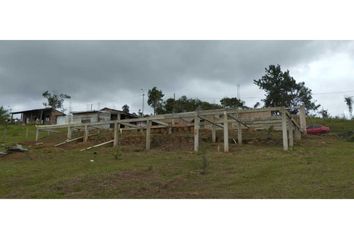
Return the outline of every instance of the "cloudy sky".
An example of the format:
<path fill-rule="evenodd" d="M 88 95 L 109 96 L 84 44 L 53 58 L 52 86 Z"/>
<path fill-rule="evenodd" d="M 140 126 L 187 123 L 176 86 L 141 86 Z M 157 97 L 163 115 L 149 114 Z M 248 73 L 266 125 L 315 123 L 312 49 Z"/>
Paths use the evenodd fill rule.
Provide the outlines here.
<path fill-rule="evenodd" d="M 253 84 L 253 80 L 262 77 L 265 67 L 271 64 L 280 64 L 284 70 L 289 69 L 291 75 L 298 81 L 303 81 L 313 92 L 313 97 L 332 115 L 342 115 L 348 113 L 343 96 L 354 96 L 354 42 L 350 41 L 0 41 L 0 104 L 15 111 L 41 107 L 44 100 L 40 95 L 46 90 L 51 90 L 72 95 L 71 105 L 72 111 L 94 109 L 106 106 L 120 109 L 122 105 L 128 104 L 133 112 L 137 112 L 142 106 L 142 88 L 145 92 L 154 85 L 164 92 L 166 97 L 173 97 L 174 93 L 177 98 L 184 95 L 216 103 L 223 97 L 236 97 L 238 83 L 240 87 L 240 97 L 250 106 L 263 98 L 265 94 Z M 144 112 L 151 112 L 146 103 Z M 69 109 L 68 101 L 65 108 Z"/>

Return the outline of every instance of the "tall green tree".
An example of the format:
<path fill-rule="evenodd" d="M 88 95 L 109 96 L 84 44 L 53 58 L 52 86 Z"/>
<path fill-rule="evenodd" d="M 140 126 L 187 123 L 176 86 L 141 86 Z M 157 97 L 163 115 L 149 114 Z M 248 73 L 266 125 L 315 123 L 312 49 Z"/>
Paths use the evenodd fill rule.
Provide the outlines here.
<path fill-rule="evenodd" d="M 5 125 L 8 121 L 10 118 L 10 116 L 9 111 L 2 106 L 0 106 L 0 124 L 3 125 L 3 124 Z"/>
<path fill-rule="evenodd" d="M 49 92 L 48 90 L 44 92 L 43 91 L 42 95 L 47 101 L 43 103 L 44 106 L 53 108 L 54 109 L 63 109 L 63 104 L 65 99 L 69 99 L 72 97 L 64 93 L 58 94 L 54 92 Z"/>
<path fill-rule="evenodd" d="M 130 110 L 128 105 L 126 104 L 122 106 L 122 110 L 124 113 L 129 114 L 129 112 Z"/>
<path fill-rule="evenodd" d="M 349 112 L 350 116 L 350 119 L 352 119 L 352 114 L 353 108 L 352 104 L 353 106 L 353 98 L 351 97 L 345 97 L 344 99 L 346 104 L 348 107 Z"/>
<path fill-rule="evenodd" d="M 147 103 L 154 109 L 154 113 L 155 115 L 160 107 L 161 109 L 162 100 L 164 96 L 164 95 L 161 90 L 160 90 L 155 87 L 152 87 L 154 88 L 148 90 L 148 99 Z"/>
<path fill-rule="evenodd" d="M 295 79 L 290 75 L 289 70 L 282 72 L 280 65 L 271 65 L 265 69 L 265 75 L 258 80 L 254 80 L 254 84 L 266 92 L 266 98 L 262 100 L 264 103 L 265 107 L 279 107 L 283 106 L 289 108 L 293 111 L 296 111 L 296 108 L 302 104 L 304 104 L 307 111 L 312 110 L 317 110 L 320 106 L 315 103 L 312 98 L 312 92 L 309 88 L 305 87 L 305 83 L 301 82 L 297 83 Z"/>
<path fill-rule="evenodd" d="M 243 108 L 245 106 L 245 102 L 240 99 L 239 99 L 235 97 L 233 98 L 225 97 L 220 100 L 220 102 L 222 107 L 227 108 Z"/>

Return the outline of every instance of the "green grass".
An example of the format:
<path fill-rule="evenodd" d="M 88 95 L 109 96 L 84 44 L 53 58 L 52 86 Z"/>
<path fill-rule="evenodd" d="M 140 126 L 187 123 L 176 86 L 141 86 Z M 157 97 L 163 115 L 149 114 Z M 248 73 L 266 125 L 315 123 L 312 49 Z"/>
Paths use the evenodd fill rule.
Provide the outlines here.
<path fill-rule="evenodd" d="M 342 133 L 348 131 L 354 131 L 354 120 L 339 119 L 333 118 L 324 119 L 320 118 L 310 118 L 308 119 L 307 120 L 307 125 L 314 124 L 321 124 L 330 127 L 332 133 L 336 134 L 338 133 Z"/>
<path fill-rule="evenodd" d="M 26 153 L 17 153 L 0 158 L 0 198 L 354 198 L 354 144 L 330 135 L 326 136 L 310 136 L 297 143 L 292 151 L 284 152 L 280 143 L 272 144 L 251 143 L 240 146 L 231 144 L 230 153 L 217 152 L 217 144 L 211 144 L 203 143 L 203 152 L 197 154 L 187 150 L 162 151 L 159 147 L 155 147 L 149 152 L 139 150 L 139 147 L 122 147 L 117 160 L 117 152 L 111 147 L 104 147 L 93 151 L 79 152 L 80 147 L 53 148 L 47 145 L 29 145 L 30 151 Z M 349 121 L 337 126 L 335 122 L 333 127 L 339 131 L 345 131 L 352 127 Z M 56 136 L 52 135 L 46 139 L 55 140 Z M 14 141 L 21 138 L 13 137 Z"/>

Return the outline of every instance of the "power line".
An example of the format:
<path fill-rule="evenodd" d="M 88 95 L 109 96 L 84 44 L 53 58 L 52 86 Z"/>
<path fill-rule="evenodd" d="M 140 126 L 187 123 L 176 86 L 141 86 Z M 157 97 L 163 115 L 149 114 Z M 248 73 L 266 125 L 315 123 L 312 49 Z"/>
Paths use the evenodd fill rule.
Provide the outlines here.
<path fill-rule="evenodd" d="M 333 94 L 338 94 L 349 93 L 354 92 L 354 90 L 349 90 L 347 91 L 338 91 L 334 92 L 336 91 L 330 92 L 325 92 L 315 93 L 311 93 L 314 95 L 318 95 Z"/>

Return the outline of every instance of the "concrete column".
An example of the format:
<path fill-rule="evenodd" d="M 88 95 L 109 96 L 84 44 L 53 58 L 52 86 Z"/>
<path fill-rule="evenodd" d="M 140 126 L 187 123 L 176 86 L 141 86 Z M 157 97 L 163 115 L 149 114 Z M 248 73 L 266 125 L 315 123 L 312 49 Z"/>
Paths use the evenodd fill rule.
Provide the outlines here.
<path fill-rule="evenodd" d="M 289 138 L 289 146 L 292 148 L 294 145 L 294 127 L 292 123 L 292 122 L 289 121 L 289 123 L 288 121 L 289 125 L 288 129 L 289 135 L 288 134 Z"/>
<path fill-rule="evenodd" d="M 117 147 L 118 146 L 119 136 L 120 124 L 117 123 L 119 122 L 115 122 L 114 125 L 114 138 L 113 147 Z"/>
<path fill-rule="evenodd" d="M 117 120 L 120 121 L 121 119 L 121 115 L 119 112 L 117 115 Z M 117 125 L 119 132 L 121 129 L 121 125 L 119 122 Z"/>
<path fill-rule="evenodd" d="M 146 150 L 150 150 L 151 140 L 151 135 L 150 137 L 151 129 L 151 120 L 147 120 L 146 136 Z"/>
<path fill-rule="evenodd" d="M 84 137 L 83 142 L 87 142 L 88 140 L 89 131 L 88 133 L 88 127 L 89 126 L 85 125 L 84 130 Z"/>
<path fill-rule="evenodd" d="M 171 121 L 171 128 L 170 126 L 168 130 L 169 132 L 167 133 L 172 134 L 173 131 L 172 130 L 175 125 L 175 121 L 173 118 Z"/>
<path fill-rule="evenodd" d="M 199 136 L 200 122 L 200 118 L 197 116 L 195 116 L 194 121 L 194 151 L 197 152 L 198 152 L 199 148 Z"/>
<path fill-rule="evenodd" d="M 306 136 L 306 126 L 307 128 L 306 120 L 306 116 L 305 107 L 306 106 L 302 105 L 299 110 L 299 117 L 300 123 L 300 127 L 304 135 L 305 134 Z"/>
<path fill-rule="evenodd" d="M 297 140 L 301 140 L 301 133 L 296 127 L 295 129 L 295 139 Z"/>
<path fill-rule="evenodd" d="M 224 125 L 223 123 L 224 127 L 224 152 L 229 152 L 229 144 L 228 129 L 228 120 L 227 113 L 225 110 L 224 115 Z"/>
<path fill-rule="evenodd" d="M 72 137 L 72 133 L 70 125 L 68 125 L 67 138 L 68 139 L 70 140 Z"/>
<path fill-rule="evenodd" d="M 216 127 L 213 123 L 212 125 L 212 142 L 215 143 L 216 141 Z M 216 120 L 216 118 L 214 115 L 213 117 L 213 121 L 215 124 Z"/>
<path fill-rule="evenodd" d="M 39 130 L 40 129 L 36 128 L 36 134 L 35 141 L 37 142 L 39 138 Z"/>
<path fill-rule="evenodd" d="M 287 126 L 287 117 L 284 109 L 282 112 L 282 132 L 283 144 L 283 148 L 286 152 L 288 149 L 288 143 Z"/>
<path fill-rule="evenodd" d="M 242 145 L 242 130 L 241 125 L 238 121 L 237 125 L 238 131 L 238 144 L 241 145 Z"/>

